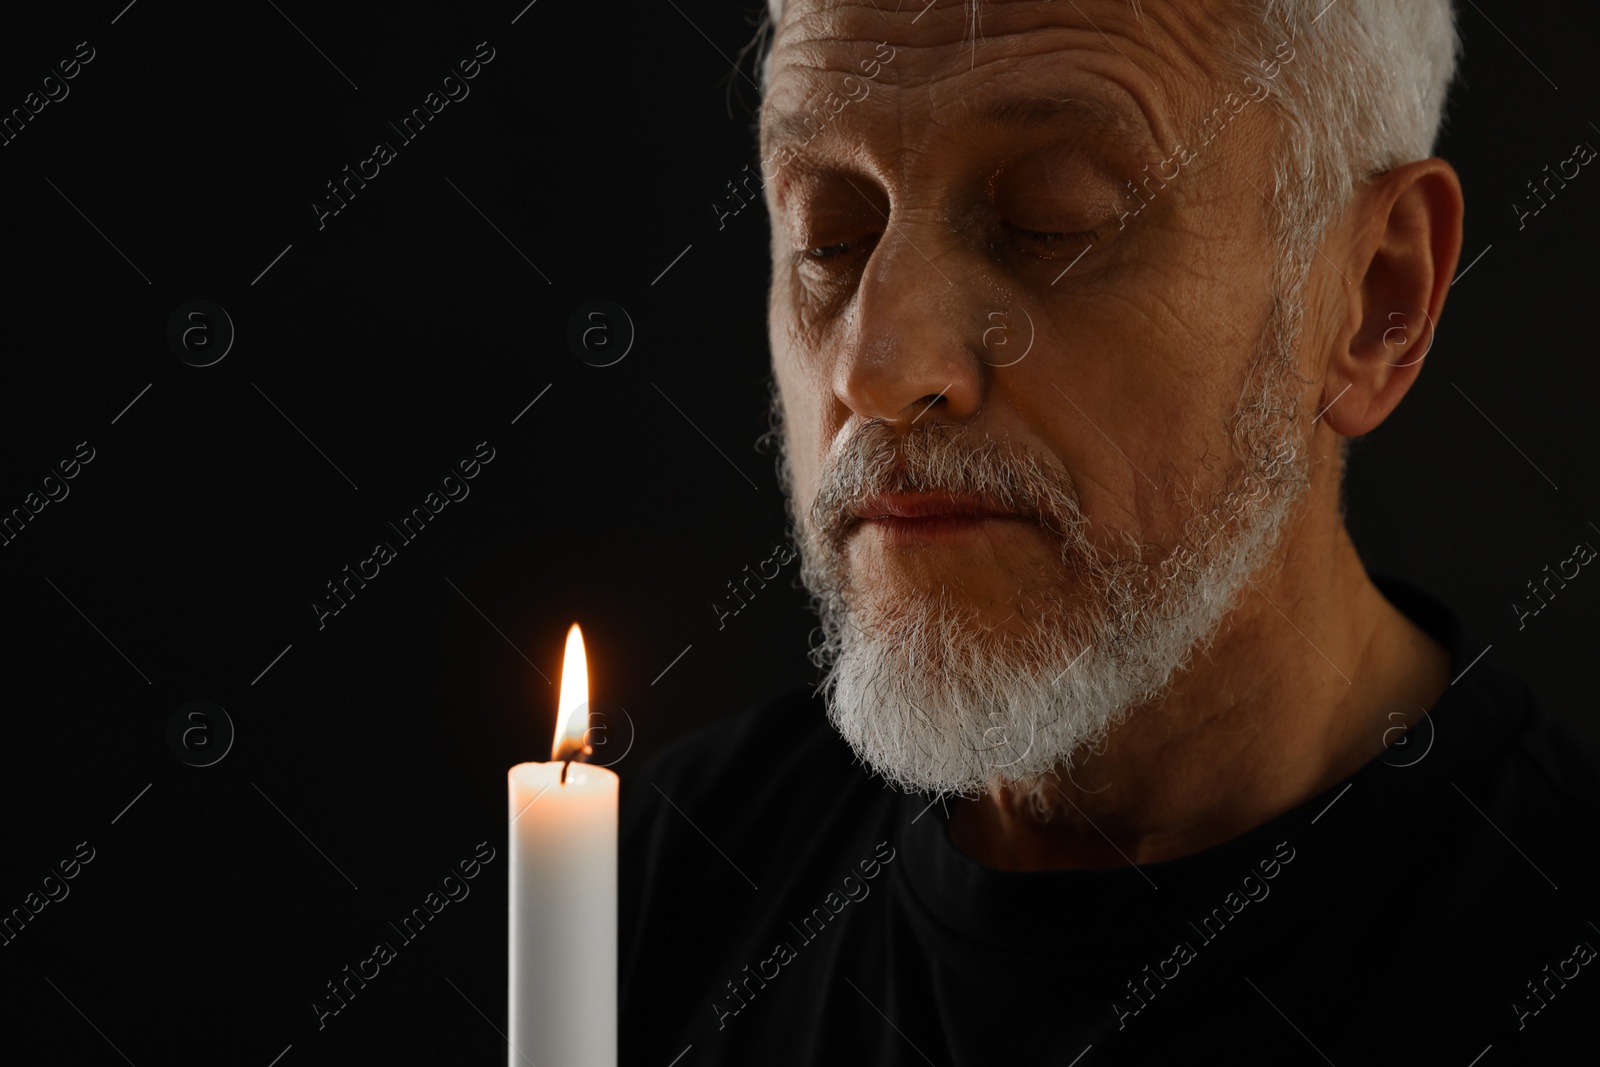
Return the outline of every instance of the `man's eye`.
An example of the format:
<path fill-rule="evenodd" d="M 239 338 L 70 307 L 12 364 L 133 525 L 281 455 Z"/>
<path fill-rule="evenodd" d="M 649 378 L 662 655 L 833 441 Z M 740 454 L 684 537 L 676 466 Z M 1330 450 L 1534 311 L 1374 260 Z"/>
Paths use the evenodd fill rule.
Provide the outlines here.
<path fill-rule="evenodd" d="M 835 259 L 849 252 L 853 246 L 850 242 L 842 242 L 837 244 L 815 247 L 807 250 L 806 255 L 813 259 L 822 260 Z"/>
<path fill-rule="evenodd" d="M 1065 256 L 1076 256 L 1089 244 L 1099 240 L 1096 229 L 1071 232 L 1043 232 L 1004 223 L 1004 227 L 1025 252 L 1042 259 L 1053 259 Z M 851 241 L 813 247 L 805 250 L 804 256 L 811 261 L 826 261 L 842 259 L 855 251 L 862 242 Z"/>
<path fill-rule="evenodd" d="M 1012 234 L 1025 251 L 1044 259 L 1052 259 L 1064 254 L 1077 255 L 1089 244 L 1098 240 L 1097 229 L 1072 232 L 1042 232 L 1019 227 L 1009 223 L 1003 223 L 1008 232 Z"/>

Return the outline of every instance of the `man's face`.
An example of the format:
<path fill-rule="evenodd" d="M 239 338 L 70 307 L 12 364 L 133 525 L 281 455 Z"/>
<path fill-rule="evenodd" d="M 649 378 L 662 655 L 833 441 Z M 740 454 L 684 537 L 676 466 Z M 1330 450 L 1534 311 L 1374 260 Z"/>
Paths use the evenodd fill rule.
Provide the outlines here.
<path fill-rule="evenodd" d="M 971 789 L 984 767 L 1039 771 L 1068 752 L 1019 753 L 1018 729 L 1032 749 L 1041 718 L 1063 724 L 1057 747 L 1085 744 L 1166 676 L 1218 611 L 1193 603 L 1241 585 L 1239 548 L 1255 564 L 1301 487 L 1304 437 L 1316 398 L 1314 360 L 1301 361 L 1294 304 L 1275 303 L 1282 252 L 1271 240 L 1271 158 L 1279 135 L 1264 96 L 1289 50 L 1262 45 L 1260 75 L 1249 85 L 1218 62 L 1227 12 L 1212 4 L 1133 5 L 1115 0 L 912 7 L 791 0 L 778 32 L 762 119 L 762 163 L 774 232 L 770 330 L 794 512 L 802 527 L 808 579 L 835 634 L 834 718 L 850 719 L 878 769 L 910 786 Z M 1082 689 L 1041 675 L 1088 654 Z M 949 750 L 917 768 L 888 766 L 906 746 Z M 1002 714 L 1006 740 L 980 727 Z"/>

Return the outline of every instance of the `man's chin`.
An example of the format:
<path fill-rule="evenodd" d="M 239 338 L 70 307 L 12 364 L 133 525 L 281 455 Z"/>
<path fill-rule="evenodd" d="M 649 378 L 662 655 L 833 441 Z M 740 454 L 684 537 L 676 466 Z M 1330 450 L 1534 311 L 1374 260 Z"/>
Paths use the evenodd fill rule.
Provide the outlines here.
<path fill-rule="evenodd" d="M 1084 644 L 1096 621 L 1105 617 L 1106 603 L 1089 582 L 1052 560 L 1019 560 L 1002 569 L 973 559 L 894 561 L 868 559 L 865 566 L 851 566 L 844 597 L 855 632 L 882 646 L 888 655 L 914 647 L 923 653 L 940 647 L 983 651 L 986 657 L 1001 653 L 1018 669 L 1047 666 L 1039 654 L 1057 655 L 1068 644 Z"/>
<path fill-rule="evenodd" d="M 978 797 L 997 785 L 1029 793 L 1038 782 L 1053 781 L 1053 773 L 1072 752 L 1095 742 L 1101 732 L 1093 728 L 1067 740 L 1058 722 L 1053 730 L 1036 721 L 1013 721 L 1007 716 L 949 718 L 949 709 L 934 707 L 930 715 L 922 715 L 919 704 L 908 707 L 875 701 L 871 706 L 830 704 L 829 720 L 867 770 L 904 792 Z"/>
<path fill-rule="evenodd" d="M 1061 546 L 1036 525 L 1006 524 L 1017 529 L 956 540 L 890 540 L 869 530 L 851 537 L 842 559 L 852 603 L 862 605 L 863 615 L 896 615 L 902 606 L 916 605 L 924 614 L 936 604 L 964 618 L 975 613 L 991 626 L 1020 610 L 1025 614 L 1036 601 L 1056 601 L 1085 595 L 1089 589 L 1078 573 L 1061 562 Z"/>
<path fill-rule="evenodd" d="M 1088 618 L 1070 618 L 1039 607 L 998 616 L 935 589 L 893 600 L 881 610 L 854 611 L 834 616 L 828 697 L 830 721 L 870 770 L 905 790 L 978 794 L 996 779 L 1013 780 L 1050 771 L 1064 754 L 1096 735 L 1108 716 L 1092 694 L 1097 687 L 1066 676 L 1073 667 L 1089 668 Z"/>
<path fill-rule="evenodd" d="M 1009 658 L 1015 658 L 1015 649 L 1037 638 L 1031 628 L 1034 615 L 1020 599 L 1014 586 L 998 596 L 974 595 L 960 586 L 935 585 L 931 590 L 921 586 L 896 593 L 874 588 L 854 590 L 850 600 L 852 625 L 861 639 L 877 645 L 877 654 L 900 669 L 935 673 L 957 668 L 979 654 L 988 659 L 1011 650 Z"/>

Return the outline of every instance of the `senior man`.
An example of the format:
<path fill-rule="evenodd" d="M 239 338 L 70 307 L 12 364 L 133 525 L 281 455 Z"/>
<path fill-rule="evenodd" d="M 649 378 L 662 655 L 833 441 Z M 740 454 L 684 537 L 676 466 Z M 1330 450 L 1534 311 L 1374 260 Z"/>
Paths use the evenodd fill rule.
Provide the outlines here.
<path fill-rule="evenodd" d="M 1463 201 L 1456 173 L 1431 153 L 1458 49 L 1449 0 L 931 0 L 774 0 L 760 121 L 761 171 L 772 225 L 770 315 L 776 436 L 807 588 L 818 605 L 823 682 L 678 743 L 624 794 L 621 1048 L 627 1064 L 1084 1064 L 1210 1059 L 1284 1063 L 1546 1062 L 1592 1027 L 1600 992 L 1600 813 L 1594 764 L 1429 594 L 1367 574 L 1342 522 L 1344 443 L 1379 426 L 1423 370 L 1461 247 Z"/>

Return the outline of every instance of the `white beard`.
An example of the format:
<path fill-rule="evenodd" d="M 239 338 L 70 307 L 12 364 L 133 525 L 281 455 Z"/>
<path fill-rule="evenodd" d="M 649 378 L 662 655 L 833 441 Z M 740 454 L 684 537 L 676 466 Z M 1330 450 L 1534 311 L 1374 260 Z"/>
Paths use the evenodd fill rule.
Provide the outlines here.
<path fill-rule="evenodd" d="M 869 769 L 903 790 L 972 796 L 997 783 L 1020 791 L 1040 819 L 1059 807 L 1053 777 L 1103 741 L 1132 711 L 1158 700 L 1179 670 L 1208 645 L 1253 575 L 1271 561 L 1287 520 L 1310 482 L 1292 363 L 1303 310 L 1299 299 L 1278 299 L 1229 425 L 1231 469 L 1201 508 L 1197 478 L 1180 538 L 1152 562 L 1149 538 L 1122 534 L 1130 553 L 1114 559 L 1091 545 L 1072 484 L 1060 466 L 985 440 L 970 444 L 964 428 L 926 424 L 899 435 L 883 423 L 865 423 L 826 463 L 815 507 L 799 522 L 802 576 L 822 620 L 813 659 L 827 670 L 823 683 L 830 721 Z M 1060 577 L 1076 574 L 1087 592 L 1068 596 L 1061 588 L 1018 604 L 1021 632 L 984 626 L 976 608 L 941 588 L 890 597 L 853 583 L 843 543 L 847 506 L 871 492 L 935 489 L 981 494 L 1037 516 L 1061 540 Z M 779 472 L 789 486 L 786 456 Z"/>

